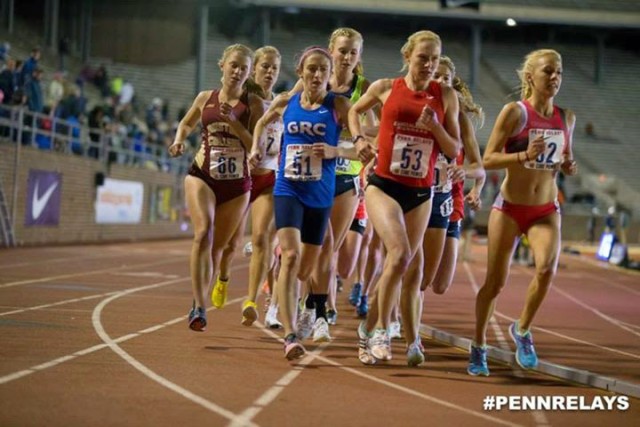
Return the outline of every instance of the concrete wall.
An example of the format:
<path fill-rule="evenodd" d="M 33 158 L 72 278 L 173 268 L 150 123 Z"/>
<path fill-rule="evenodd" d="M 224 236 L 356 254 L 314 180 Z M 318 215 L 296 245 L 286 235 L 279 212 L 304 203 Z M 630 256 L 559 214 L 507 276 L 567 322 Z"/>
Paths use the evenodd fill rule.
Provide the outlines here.
<path fill-rule="evenodd" d="M 193 56 L 197 26 L 195 23 L 197 10 L 196 1 L 184 1 L 178 2 L 156 1 L 152 2 L 135 0 L 94 2 L 92 19 L 91 48 L 91 56 L 111 58 L 115 61 L 143 65 L 160 65 L 178 62 Z"/>
<path fill-rule="evenodd" d="M 20 151 L 17 181 L 18 185 L 15 222 L 15 237 L 18 245 L 58 244 L 87 242 L 130 241 L 146 239 L 184 237 L 190 236 L 190 231 L 184 232 L 180 230 L 180 214 L 183 197 L 180 193 L 182 185 L 182 178 L 162 172 L 120 165 L 112 165 L 105 177 L 140 182 L 144 184 L 144 198 L 141 223 L 137 224 L 96 224 L 95 206 L 96 196 L 95 175 L 99 172 L 105 172 L 104 166 L 97 161 L 82 157 L 45 151 L 29 147 L 21 147 Z M 28 175 L 30 169 L 58 172 L 62 174 L 60 220 L 58 226 L 25 226 L 25 219 Z M 0 143 L 0 175 L 7 203 L 11 213 L 13 193 L 16 145 L 8 143 Z M 150 209 L 152 193 L 159 186 L 173 188 L 172 197 L 173 217 L 168 220 L 152 219 L 153 214 Z"/>

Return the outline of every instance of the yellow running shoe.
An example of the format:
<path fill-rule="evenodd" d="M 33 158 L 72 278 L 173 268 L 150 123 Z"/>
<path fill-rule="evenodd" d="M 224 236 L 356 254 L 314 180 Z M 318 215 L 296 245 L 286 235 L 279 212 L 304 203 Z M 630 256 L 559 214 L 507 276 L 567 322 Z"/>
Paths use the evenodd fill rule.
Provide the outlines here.
<path fill-rule="evenodd" d="M 242 325 L 247 326 L 251 326 L 257 320 L 258 316 L 257 304 L 254 301 L 247 300 L 243 303 L 242 316 Z"/>
<path fill-rule="evenodd" d="M 221 280 L 219 276 L 217 277 L 216 283 L 212 292 L 211 298 L 212 304 L 214 307 L 219 309 L 223 308 L 226 303 L 227 299 L 228 280 L 226 281 Z"/>

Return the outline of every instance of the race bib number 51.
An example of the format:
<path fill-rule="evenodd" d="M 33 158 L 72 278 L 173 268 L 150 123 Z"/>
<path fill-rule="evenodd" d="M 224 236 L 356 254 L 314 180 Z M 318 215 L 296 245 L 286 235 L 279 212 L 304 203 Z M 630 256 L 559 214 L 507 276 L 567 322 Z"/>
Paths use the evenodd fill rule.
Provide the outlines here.
<path fill-rule="evenodd" d="M 541 135 L 544 139 L 546 144 L 544 152 L 539 155 L 533 160 L 525 162 L 524 166 L 529 169 L 542 170 L 553 170 L 557 169 L 562 157 L 562 150 L 564 146 L 564 131 L 557 129 L 530 129 L 529 134 L 529 143 L 530 143 Z"/>
<path fill-rule="evenodd" d="M 285 178 L 296 181 L 317 181 L 321 179 L 322 173 L 322 159 L 314 156 L 311 144 L 292 144 L 287 146 L 285 161 L 285 168 L 284 172 Z"/>
<path fill-rule="evenodd" d="M 390 167 L 390 171 L 395 175 L 416 178 L 424 178 L 427 176 L 431 154 L 433 147 L 433 139 L 403 134 L 395 134 L 394 141 L 392 159 Z"/>
<path fill-rule="evenodd" d="M 212 147 L 210 153 L 210 176 L 217 180 L 226 180 L 239 179 L 244 176 L 244 160 L 245 152 L 243 148 L 237 147 Z"/>

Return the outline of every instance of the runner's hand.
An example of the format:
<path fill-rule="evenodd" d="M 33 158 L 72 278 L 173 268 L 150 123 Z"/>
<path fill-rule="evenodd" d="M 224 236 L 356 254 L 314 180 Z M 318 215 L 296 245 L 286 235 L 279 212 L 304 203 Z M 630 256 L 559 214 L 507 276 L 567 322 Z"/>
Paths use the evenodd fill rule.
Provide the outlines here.
<path fill-rule="evenodd" d="M 168 148 L 169 153 L 171 157 L 176 157 L 180 156 L 185 153 L 184 152 L 186 147 L 184 141 L 181 141 L 175 140 Z"/>

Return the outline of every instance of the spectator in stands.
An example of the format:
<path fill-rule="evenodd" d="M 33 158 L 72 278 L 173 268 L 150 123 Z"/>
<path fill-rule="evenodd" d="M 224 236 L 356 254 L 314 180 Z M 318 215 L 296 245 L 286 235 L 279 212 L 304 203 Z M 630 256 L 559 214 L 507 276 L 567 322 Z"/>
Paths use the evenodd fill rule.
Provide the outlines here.
<path fill-rule="evenodd" d="M 17 88 L 17 77 L 15 72 L 16 66 L 16 61 L 11 58 L 7 58 L 5 66 L 0 74 L 0 90 L 2 90 L 4 97 L 2 103 L 8 105 L 12 103 L 14 93 Z"/>
<path fill-rule="evenodd" d="M 134 87 L 131 82 L 126 79 L 123 79 L 121 88 L 119 93 L 118 102 L 118 106 L 117 110 L 120 111 L 124 106 L 132 103 L 135 95 L 135 91 Z"/>
<path fill-rule="evenodd" d="M 22 75 L 23 83 L 26 84 L 27 82 L 33 75 L 34 70 L 38 69 L 39 60 L 41 56 L 40 48 L 36 47 L 32 49 L 30 56 L 24 63 L 23 67 L 21 71 Z"/>
<path fill-rule="evenodd" d="M 23 73 L 24 65 L 24 61 L 20 60 L 18 60 L 17 59 L 14 73 L 15 77 L 16 85 L 16 90 L 20 89 L 21 91 L 24 87 L 25 82 Z"/>
<path fill-rule="evenodd" d="M 111 90 L 109 86 L 109 78 L 108 73 L 104 64 L 101 64 L 99 68 L 95 72 L 92 76 L 94 85 L 100 90 L 102 96 L 106 98 L 111 95 Z"/>
<path fill-rule="evenodd" d="M 47 92 L 47 105 L 50 107 L 52 116 L 57 116 L 60 114 L 56 111 L 64 95 L 63 77 L 63 73 L 59 72 L 54 72 L 53 78 L 49 84 Z"/>
<path fill-rule="evenodd" d="M 80 120 L 85 116 L 86 112 L 86 106 L 87 102 L 86 98 L 82 95 L 82 91 L 80 89 L 77 85 L 72 85 L 69 93 L 61 102 L 62 112 L 61 110 L 60 116 L 66 119 L 73 117 Z"/>
<path fill-rule="evenodd" d="M 27 105 L 30 111 L 38 113 L 42 113 L 44 106 L 44 98 L 42 89 L 41 84 L 41 80 L 44 73 L 42 69 L 36 68 L 32 73 L 31 77 L 25 85 L 25 93 Z"/>
<path fill-rule="evenodd" d="M 71 42 L 68 36 L 64 35 L 66 36 L 61 37 L 58 44 L 59 64 L 59 71 L 65 71 L 65 66 L 66 58 L 70 53 L 70 46 Z"/>
<path fill-rule="evenodd" d="M 102 136 L 106 127 L 104 110 L 102 106 L 95 106 L 89 114 L 88 120 L 90 144 L 88 151 L 89 156 L 98 159 L 101 151 Z"/>
<path fill-rule="evenodd" d="M 506 169 L 506 176 L 490 215 L 488 229 L 488 265 L 485 282 L 476 297 L 476 322 L 475 337 L 471 344 L 468 371 L 470 375 L 490 375 L 487 363 L 486 330 L 496 305 L 498 295 L 506 283 L 515 243 L 521 234 L 526 234 L 534 257 L 536 273 L 529 286 L 525 305 L 519 317 L 508 329 L 516 345 L 516 361 L 524 369 L 534 369 L 538 364 L 530 327 L 548 291 L 557 268 L 561 238 L 561 219 L 557 201 L 556 173 L 561 170 L 567 175 L 576 175 L 577 169 L 572 150 L 572 137 L 576 119 L 573 112 L 558 107 L 553 103 L 562 83 L 562 58 L 556 50 L 542 49 L 528 53 L 519 72 L 521 83 L 521 101 L 509 103 L 503 109 L 497 119 L 486 148 L 483 161 L 485 169 Z"/>
<path fill-rule="evenodd" d="M 0 61 L 7 62 L 11 48 L 11 44 L 8 42 L 4 42 L 0 44 Z"/>

